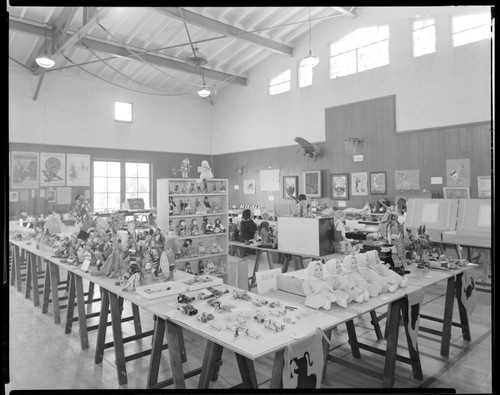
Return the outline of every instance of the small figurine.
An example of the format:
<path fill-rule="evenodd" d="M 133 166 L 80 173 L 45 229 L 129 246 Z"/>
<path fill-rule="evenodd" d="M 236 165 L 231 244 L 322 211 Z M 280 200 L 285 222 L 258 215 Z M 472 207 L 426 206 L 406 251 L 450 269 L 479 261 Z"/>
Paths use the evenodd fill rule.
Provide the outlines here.
<path fill-rule="evenodd" d="M 196 190 L 195 188 L 195 184 L 193 183 L 191 183 L 189 189 L 189 193 L 194 194 Z"/>
<path fill-rule="evenodd" d="M 176 228 L 176 230 L 177 236 L 181 237 L 185 237 L 186 235 L 186 221 L 183 219 L 181 219 L 178 224 Z"/>
<path fill-rule="evenodd" d="M 203 255 L 206 254 L 206 249 L 203 242 L 199 242 L 198 245 L 198 253 L 199 255 Z"/>
<path fill-rule="evenodd" d="M 205 160 L 201 162 L 200 174 L 200 178 L 203 182 L 204 190 L 204 192 L 208 192 L 208 188 L 207 179 L 213 179 L 214 177 L 210 167 L 208 163 L 209 162 Z"/>
<path fill-rule="evenodd" d="M 199 275 L 203 274 L 205 269 L 204 266 L 203 260 L 200 260 L 198 263 L 198 273 Z"/>
<path fill-rule="evenodd" d="M 169 215 L 173 215 L 174 211 L 174 207 L 176 207 L 176 204 L 173 198 L 174 197 L 169 197 Z"/>
<path fill-rule="evenodd" d="M 184 270 L 186 273 L 193 274 L 193 271 L 191 266 L 189 262 L 186 262 L 184 268 Z"/>
<path fill-rule="evenodd" d="M 188 174 L 192 166 L 191 167 L 190 162 L 188 158 L 186 158 L 181 161 L 181 164 L 179 168 L 174 167 L 173 169 L 172 167 L 171 173 L 172 175 L 176 175 L 177 173 L 181 172 L 182 179 L 183 178 L 188 178 Z"/>
<path fill-rule="evenodd" d="M 186 239 L 185 239 L 183 244 L 181 248 L 180 256 L 183 257 L 191 257 L 195 255 L 195 250 L 193 245 L 192 244 L 192 239 L 188 239 L 190 238 Z"/>
<path fill-rule="evenodd" d="M 214 233 L 221 233 L 225 232 L 225 228 L 222 224 L 221 220 L 218 218 L 215 219 L 214 228 Z"/>
<path fill-rule="evenodd" d="M 200 229 L 196 218 L 191 220 L 191 225 L 189 226 L 189 230 L 188 232 L 190 236 L 196 236 L 200 234 Z"/>
<path fill-rule="evenodd" d="M 206 265 L 204 273 L 206 274 L 210 274 L 214 272 L 215 270 L 215 266 L 212 260 L 208 260 Z"/>
<path fill-rule="evenodd" d="M 142 284 L 144 276 L 141 268 L 140 265 L 136 264 L 137 263 L 132 263 L 129 267 L 127 279 L 122 290 L 125 291 L 132 291 L 134 290 Z"/>
<path fill-rule="evenodd" d="M 116 239 L 113 245 L 112 253 L 106 260 L 102 266 L 100 270 L 104 275 L 112 277 L 115 276 L 122 276 L 124 271 L 124 263 L 122 257 L 122 253 L 123 247 L 120 239 Z"/>

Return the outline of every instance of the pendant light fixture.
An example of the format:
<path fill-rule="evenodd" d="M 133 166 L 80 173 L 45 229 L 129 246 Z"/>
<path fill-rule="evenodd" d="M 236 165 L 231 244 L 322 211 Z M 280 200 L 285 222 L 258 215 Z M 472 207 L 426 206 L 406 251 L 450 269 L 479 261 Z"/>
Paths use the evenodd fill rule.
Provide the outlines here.
<path fill-rule="evenodd" d="M 36 59 L 36 63 L 41 67 L 45 69 L 47 69 L 51 68 L 55 65 L 55 61 L 50 57 L 49 57 L 47 49 L 47 28 L 45 28 L 45 33 L 44 52 L 43 56 L 37 57 Z"/>
<path fill-rule="evenodd" d="M 303 59 L 300 63 L 300 66 L 315 67 L 319 62 L 319 58 L 316 56 L 314 56 L 311 47 L 312 38 L 311 29 L 311 23 L 310 6 L 309 8 L 309 52 L 308 56 Z"/>
<path fill-rule="evenodd" d="M 211 91 L 208 86 L 203 86 L 202 89 L 201 89 L 197 92 L 200 97 L 205 98 L 211 95 Z"/>

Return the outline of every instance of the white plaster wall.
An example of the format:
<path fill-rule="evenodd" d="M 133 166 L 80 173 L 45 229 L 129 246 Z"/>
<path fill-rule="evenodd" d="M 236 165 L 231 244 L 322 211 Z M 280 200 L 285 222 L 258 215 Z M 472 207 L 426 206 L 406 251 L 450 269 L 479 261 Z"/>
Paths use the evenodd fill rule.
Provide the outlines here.
<path fill-rule="evenodd" d="M 162 97 L 146 95 L 119 88 L 92 78 L 81 78 L 63 75 L 59 72 L 46 72 L 37 101 L 32 99 L 39 79 L 17 63 L 9 61 L 9 142 L 36 143 L 156 151 L 210 154 L 211 133 L 210 126 L 210 103 L 197 97 Z M 133 102 L 133 123 L 114 122 L 114 100 Z"/>
<path fill-rule="evenodd" d="M 363 100 L 395 94 L 397 110 L 397 132 L 485 121 L 491 118 L 490 110 L 491 96 L 490 88 L 491 40 L 486 40 L 453 49 L 451 39 L 451 23 L 452 15 L 483 11 L 476 7 L 382 7 L 368 8 L 360 7 L 357 18 L 347 18 L 328 20 L 313 29 L 312 49 L 321 61 L 315 69 L 313 86 L 298 89 L 297 76 L 298 63 L 308 52 L 309 40 L 296 47 L 296 54 L 290 58 L 277 56 L 254 69 L 248 77 L 247 87 L 231 86 L 222 90 L 216 98 L 213 119 L 213 154 L 219 154 L 295 144 L 292 139 L 298 135 L 314 142 L 325 141 L 325 108 Z M 331 80 L 328 76 L 329 44 L 358 28 L 377 24 L 390 24 L 390 65 Z M 437 40 L 437 52 L 417 58 L 412 58 L 411 18 L 418 15 L 434 16 L 436 20 Z M 292 88 L 290 92 L 272 96 L 267 95 L 269 79 L 288 68 L 292 69 Z"/>

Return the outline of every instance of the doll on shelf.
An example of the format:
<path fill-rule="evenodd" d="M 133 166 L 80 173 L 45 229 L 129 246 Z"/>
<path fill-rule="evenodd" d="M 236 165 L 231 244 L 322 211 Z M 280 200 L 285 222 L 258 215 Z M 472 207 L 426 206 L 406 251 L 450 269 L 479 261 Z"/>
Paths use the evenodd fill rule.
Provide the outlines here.
<path fill-rule="evenodd" d="M 361 253 L 356 255 L 356 259 L 358 264 L 358 271 L 361 275 L 368 283 L 377 285 L 380 289 L 379 293 L 391 292 L 395 292 L 398 287 L 393 284 L 386 278 L 380 275 L 368 265 L 368 261 L 366 253 Z"/>
<path fill-rule="evenodd" d="M 392 270 L 380 261 L 377 250 L 371 250 L 366 253 L 367 257 L 367 265 L 380 275 L 388 280 L 390 284 L 395 284 L 398 286 L 403 288 L 407 286 L 408 282 L 408 277 L 399 275 L 399 274 Z"/>
<path fill-rule="evenodd" d="M 207 180 L 212 178 L 213 180 L 214 176 L 208 162 L 209 161 L 203 160 L 201 164 L 200 171 L 200 178 L 203 182 L 203 190 L 204 192 L 208 192 L 208 187 Z"/>
<path fill-rule="evenodd" d="M 205 196 L 203 202 L 204 205 L 208 212 L 208 209 L 211 209 L 211 206 L 209 200 L 207 196 Z"/>
<path fill-rule="evenodd" d="M 181 219 L 176 227 L 176 233 L 178 237 L 185 237 L 186 235 L 186 221 L 183 219 Z"/>
<path fill-rule="evenodd" d="M 186 262 L 184 266 L 184 270 L 186 273 L 193 274 L 193 271 L 190 263 L 188 262 Z"/>
<path fill-rule="evenodd" d="M 379 295 L 380 291 L 379 287 L 376 285 L 368 283 L 361 275 L 358 270 L 357 259 L 352 255 L 347 255 L 343 260 L 341 264 L 344 273 L 353 283 L 364 291 L 368 293 L 369 297 L 375 297 Z"/>
<path fill-rule="evenodd" d="M 198 265 L 198 275 L 200 275 L 204 274 L 205 268 L 203 261 L 204 260 L 199 260 Z"/>
<path fill-rule="evenodd" d="M 176 204 L 173 198 L 174 197 L 169 197 L 169 215 L 173 215 L 174 213 L 174 207 L 176 207 Z"/>
<path fill-rule="evenodd" d="M 209 259 L 204 269 L 204 274 L 210 274 L 214 273 L 215 269 L 215 265 L 212 260 Z"/>
<path fill-rule="evenodd" d="M 180 249 L 180 256 L 183 257 L 193 257 L 195 254 L 195 249 L 193 245 L 192 244 L 192 239 L 188 239 L 185 239 L 183 244 L 181 248 Z"/>
<path fill-rule="evenodd" d="M 188 178 L 188 175 L 191 168 L 190 162 L 188 158 L 186 158 L 181 161 L 180 169 L 182 178 Z"/>
<path fill-rule="evenodd" d="M 301 285 L 306 296 L 305 301 L 305 305 L 316 309 L 322 308 L 330 311 L 332 302 L 335 302 L 342 307 L 347 307 L 347 302 L 348 298 L 339 298 L 333 293 L 333 289 L 324 277 L 323 270 L 323 264 L 319 261 L 313 260 L 308 264 L 307 271 L 307 277 Z"/>
<path fill-rule="evenodd" d="M 222 224 L 220 219 L 218 217 L 216 220 L 215 218 L 214 229 L 214 233 L 221 233 L 225 232 L 225 228 Z"/>
<path fill-rule="evenodd" d="M 341 261 L 336 259 L 331 259 L 325 263 L 325 276 L 327 280 L 332 288 L 343 292 L 348 295 L 349 299 L 354 301 L 358 303 L 362 303 L 364 301 L 368 301 L 369 297 L 369 294 L 358 287 L 344 275 L 341 265 Z"/>
<path fill-rule="evenodd" d="M 191 223 L 188 230 L 188 234 L 191 236 L 195 236 L 200 235 L 200 229 L 198 224 L 197 219 L 193 218 L 191 221 Z"/>

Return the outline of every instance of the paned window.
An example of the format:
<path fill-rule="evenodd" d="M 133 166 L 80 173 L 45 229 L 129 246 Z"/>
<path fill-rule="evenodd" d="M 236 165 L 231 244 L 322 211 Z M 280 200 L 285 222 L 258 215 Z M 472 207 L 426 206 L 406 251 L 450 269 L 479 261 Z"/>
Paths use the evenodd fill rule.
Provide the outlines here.
<path fill-rule="evenodd" d="M 298 71 L 298 78 L 299 86 L 300 88 L 312 85 L 313 81 L 313 67 L 309 66 L 306 66 L 302 65 L 304 66 L 299 66 Z"/>
<path fill-rule="evenodd" d="M 383 66 L 389 64 L 389 29 L 388 25 L 382 25 L 358 29 L 330 45 L 330 69 L 329 74 L 331 79 Z"/>
<path fill-rule="evenodd" d="M 123 102 L 117 101 L 115 101 L 115 121 L 130 122 L 132 122 L 132 103 Z"/>
<path fill-rule="evenodd" d="M 454 16 L 452 22 L 452 28 L 453 46 L 455 47 L 478 41 L 485 39 L 491 38 L 491 19 L 489 13 L 484 13 L 480 14 L 477 14 Z"/>
<path fill-rule="evenodd" d="M 413 56 L 416 57 L 421 56 L 427 54 L 436 52 L 436 31 L 435 20 L 432 18 L 427 18 L 425 19 L 418 19 L 413 21 L 412 31 L 413 47 Z"/>
<path fill-rule="evenodd" d="M 149 208 L 150 206 L 150 163 L 139 163 L 125 162 L 125 185 L 126 183 L 125 196 L 126 199 L 135 198 L 142 198 L 144 201 L 144 207 Z"/>
<path fill-rule="evenodd" d="M 288 91 L 290 91 L 291 87 L 291 70 L 287 68 L 287 70 L 281 73 L 272 79 L 271 80 L 269 86 L 269 94 L 274 95 L 282 93 Z"/>
<path fill-rule="evenodd" d="M 94 161 L 93 164 L 93 184 L 94 197 L 93 199 L 94 211 L 99 212 L 107 212 L 117 210 L 121 208 L 121 167 L 120 162 L 112 161 Z"/>

